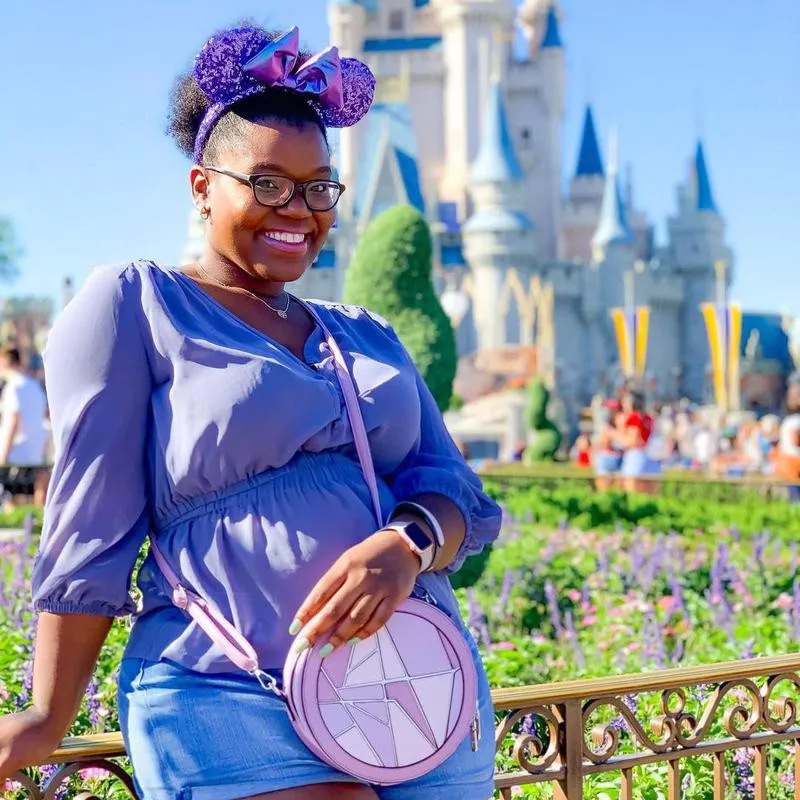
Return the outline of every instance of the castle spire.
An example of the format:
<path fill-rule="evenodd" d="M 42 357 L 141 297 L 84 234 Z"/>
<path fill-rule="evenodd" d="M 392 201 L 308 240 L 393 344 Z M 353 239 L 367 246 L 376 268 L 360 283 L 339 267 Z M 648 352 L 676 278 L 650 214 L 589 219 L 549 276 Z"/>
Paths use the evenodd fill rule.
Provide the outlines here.
<path fill-rule="evenodd" d="M 548 9 L 546 20 L 546 26 L 541 45 L 541 49 L 552 48 L 563 48 L 563 41 L 561 36 L 559 22 L 555 6 L 552 2 Z"/>
<path fill-rule="evenodd" d="M 498 183 L 521 180 L 523 174 L 518 162 L 509 133 L 502 90 L 498 82 L 494 81 L 491 85 L 488 93 L 486 114 L 484 120 L 480 149 L 477 158 L 471 168 L 470 176 L 474 183 Z"/>
<path fill-rule="evenodd" d="M 718 212 L 714 199 L 702 141 L 698 140 L 695 156 L 695 162 L 694 167 L 696 186 L 696 208 L 700 211 L 709 211 Z"/>
<path fill-rule="evenodd" d="M 592 240 L 593 247 L 596 252 L 604 250 L 607 246 L 615 244 L 631 244 L 634 240 L 634 235 L 629 227 L 618 174 L 616 140 L 613 136 L 609 149 L 610 153 L 599 224 Z"/>
<path fill-rule="evenodd" d="M 582 135 L 575 177 L 604 176 L 604 170 L 591 105 L 587 104 L 586 108 Z"/>

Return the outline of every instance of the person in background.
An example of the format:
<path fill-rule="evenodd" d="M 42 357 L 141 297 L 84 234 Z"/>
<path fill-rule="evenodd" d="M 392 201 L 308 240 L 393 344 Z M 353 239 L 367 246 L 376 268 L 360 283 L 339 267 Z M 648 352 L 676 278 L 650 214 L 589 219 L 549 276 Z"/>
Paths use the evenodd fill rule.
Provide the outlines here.
<path fill-rule="evenodd" d="M 787 397 L 787 415 L 781 424 L 775 466 L 775 472 L 777 477 L 788 484 L 789 497 L 791 502 L 800 503 L 800 373 L 795 373 L 790 379 Z"/>
<path fill-rule="evenodd" d="M 0 399 L 0 463 L 18 466 L 44 466 L 48 439 L 46 420 L 47 414 L 46 396 L 39 382 L 24 369 L 18 348 L 10 347 L 0 351 L 0 366 L 6 380 Z"/>
<path fill-rule="evenodd" d="M 648 478 L 661 472 L 660 463 L 650 458 L 647 447 L 654 430 L 654 420 L 645 410 L 644 396 L 636 391 L 630 391 L 624 397 L 622 403 L 623 418 L 620 444 L 624 450 L 621 471 L 624 480 L 623 484 L 626 491 L 631 492 L 647 493 L 651 491 L 652 483 Z"/>
<path fill-rule="evenodd" d="M 591 451 L 591 442 L 589 436 L 582 432 L 577 438 L 572 448 L 571 457 L 572 462 L 578 467 L 585 469 L 589 468 L 592 464 Z"/>
<path fill-rule="evenodd" d="M 598 491 L 606 491 L 614 487 L 615 481 L 622 463 L 622 451 L 618 445 L 620 427 L 618 423 L 623 417 L 617 401 L 610 401 L 603 412 L 594 447 L 593 461 L 596 477 L 596 486 Z"/>

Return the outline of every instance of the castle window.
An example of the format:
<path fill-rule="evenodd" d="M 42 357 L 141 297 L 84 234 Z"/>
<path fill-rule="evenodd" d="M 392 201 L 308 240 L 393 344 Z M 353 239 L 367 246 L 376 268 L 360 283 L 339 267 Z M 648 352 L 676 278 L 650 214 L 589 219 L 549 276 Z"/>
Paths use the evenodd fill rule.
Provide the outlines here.
<path fill-rule="evenodd" d="M 388 24 L 389 30 L 393 32 L 403 32 L 405 29 L 405 14 L 403 10 L 393 10 L 389 12 Z"/>

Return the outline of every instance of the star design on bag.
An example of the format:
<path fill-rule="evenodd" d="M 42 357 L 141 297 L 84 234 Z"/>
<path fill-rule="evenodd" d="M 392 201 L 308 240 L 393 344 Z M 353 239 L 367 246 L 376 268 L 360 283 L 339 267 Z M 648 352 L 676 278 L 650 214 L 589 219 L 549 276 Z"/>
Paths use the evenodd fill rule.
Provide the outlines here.
<path fill-rule="evenodd" d="M 368 764 L 386 767 L 403 767 L 416 763 L 432 755 L 440 748 L 456 724 L 463 697 L 463 677 L 453 648 L 433 624 L 397 612 L 380 631 L 351 648 L 342 648 L 323 662 L 318 685 L 318 696 L 323 720 L 333 738 L 349 754 Z M 397 641 L 406 643 L 401 656 Z"/>

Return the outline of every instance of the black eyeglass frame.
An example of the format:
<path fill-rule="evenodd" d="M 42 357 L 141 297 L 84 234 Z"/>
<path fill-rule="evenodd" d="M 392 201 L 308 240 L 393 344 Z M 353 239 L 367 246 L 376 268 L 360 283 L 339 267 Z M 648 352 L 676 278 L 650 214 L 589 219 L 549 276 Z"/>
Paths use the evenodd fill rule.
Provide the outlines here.
<path fill-rule="evenodd" d="M 317 179 L 301 182 L 295 181 L 287 176 L 273 173 L 244 174 L 213 166 L 203 165 L 204 169 L 233 178 L 250 185 L 255 202 L 265 207 L 276 208 L 282 208 L 288 205 L 296 195 L 299 188 L 307 208 L 312 212 L 326 212 L 334 209 L 346 188 L 344 184 L 328 179 Z M 280 203 L 265 203 L 259 200 L 256 190 L 256 181 L 261 178 L 277 178 L 290 182 L 293 188 L 286 200 Z M 339 192 L 334 202 L 330 207 L 322 209 L 312 208 L 308 201 L 306 193 L 309 185 L 325 184 L 336 187 Z"/>

